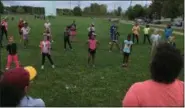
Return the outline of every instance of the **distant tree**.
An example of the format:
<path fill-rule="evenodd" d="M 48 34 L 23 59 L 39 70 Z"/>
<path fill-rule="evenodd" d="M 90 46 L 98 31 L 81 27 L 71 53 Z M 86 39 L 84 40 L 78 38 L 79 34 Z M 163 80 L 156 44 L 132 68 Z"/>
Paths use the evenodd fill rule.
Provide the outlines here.
<path fill-rule="evenodd" d="M 2 2 L 0 0 L 0 13 L 4 13 L 4 6 Z"/>
<path fill-rule="evenodd" d="M 76 17 L 77 16 L 82 16 L 82 10 L 79 6 L 76 6 L 75 8 L 74 6 L 73 13 Z"/>
<path fill-rule="evenodd" d="M 24 8 L 19 6 L 16 10 L 16 12 L 21 14 L 25 13 L 25 12 Z"/>
<path fill-rule="evenodd" d="M 121 16 L 122 8 L 119 6 L 117 9 L 117 16 Z"/>

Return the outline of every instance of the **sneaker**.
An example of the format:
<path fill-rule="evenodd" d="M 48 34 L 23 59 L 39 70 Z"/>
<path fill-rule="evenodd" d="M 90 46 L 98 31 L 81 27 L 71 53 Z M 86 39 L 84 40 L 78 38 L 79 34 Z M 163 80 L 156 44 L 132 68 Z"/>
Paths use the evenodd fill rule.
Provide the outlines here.
<path fill-rule="evenodd" d="M 55 65 L 52 65 L 53 70 L 55 67 Z"/>
<path fill-rule="evenodd" d="M 44 68 L 44 66 L 41 66 L 42 71 Z"/>

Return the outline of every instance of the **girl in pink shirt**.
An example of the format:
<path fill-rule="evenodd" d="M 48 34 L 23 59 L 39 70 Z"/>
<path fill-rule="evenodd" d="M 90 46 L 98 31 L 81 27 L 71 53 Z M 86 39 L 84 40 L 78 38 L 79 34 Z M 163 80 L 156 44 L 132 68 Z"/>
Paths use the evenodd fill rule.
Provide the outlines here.
<path fill-rule="evenodd" d="M 132 85 L 126 94 L 121 104 L 125 107 L 173 107 L 183 107 L 184 105 L 184 82 L 181 81 L 177 79 L 183 67 L 183 60 L 180 51 L 175 48 L 167 43 L 160 43 L 157 48 L 156 52 L 150 65 L 151 79 L 152 80 L 147 80 L 143 82 L 139 82 Z"/>
<path fill-rule="evenodd" d="M 94 68 L 96 66 L 94 64 L 96 51 L 97 45 L 98 44 L 100 43 L 95 39 L 96 34 L 93 34 L 87 42 L 88 46 L 88 66 L 90 63 L 92 57 L 92 62 Z"/>
<path fill-rule="evenodd" d="M 44 69 L 45 58 L 46 56 L 49 60 L 52 66 L 52 68 L 55 68 L 53 61 L 51 58 L 51 54 L 50 49 L 51 51 L 51 45 L 50 41 L 47 40 L 47 37 L 44 37 L 44 40 L 40 42 L 40 46 L 42 55 L 42 64 L 41 69 Z"/>

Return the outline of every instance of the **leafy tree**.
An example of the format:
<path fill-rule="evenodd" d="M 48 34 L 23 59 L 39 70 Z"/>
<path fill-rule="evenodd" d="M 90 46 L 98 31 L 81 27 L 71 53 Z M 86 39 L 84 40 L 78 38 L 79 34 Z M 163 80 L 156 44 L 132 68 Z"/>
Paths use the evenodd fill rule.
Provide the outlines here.
<path fill-rule="evenodd" d="M 16 12 L 21 14 L 25 13 L 25 11 L 23 7 L 19 6 L 16 10 Z"/>
<path fill-rule="evenodd" d="M 4 11 L 4 6 L 2 2 L 0 0 L 0 13 L 3 13 Z"/>
<path fill-rule="evenodd" d="M 80 7 L 78 6 L 76 6 L 75 8 L 74 6 L 73 13 L 75 16 L 82 16 L 82 11 Z"/>
<path fill-rule="evenodd" d="M 120 16 L 122 11 L 122 8 L 119 6 L 117 10 L 117 16 Z"/>

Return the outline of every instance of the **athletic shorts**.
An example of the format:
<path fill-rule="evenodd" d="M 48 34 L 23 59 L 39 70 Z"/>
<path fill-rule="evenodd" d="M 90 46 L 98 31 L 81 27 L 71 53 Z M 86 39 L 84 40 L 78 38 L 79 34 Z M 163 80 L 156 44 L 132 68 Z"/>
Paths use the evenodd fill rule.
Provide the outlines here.
<path fill-rule="evenodd" d="M 96 49 L 93 50 L 89 48 L 88 51 L 91 55 L 95 55 L 96 53 Z"/>
<path fill-rule="evenodd" d="M 130 53 L 128 53 L 124 52 L 124 54 L 123 52 L 124 56 L 129 57 Z"/>
<path fill-rule="evenodd" d="M 23 35 L 23 39 L 26 40 L 28 40 L 28 35 Z"/>

